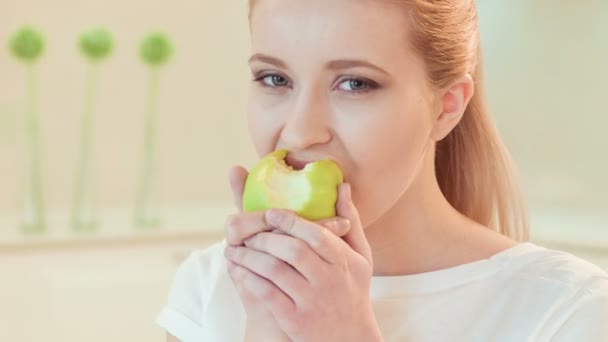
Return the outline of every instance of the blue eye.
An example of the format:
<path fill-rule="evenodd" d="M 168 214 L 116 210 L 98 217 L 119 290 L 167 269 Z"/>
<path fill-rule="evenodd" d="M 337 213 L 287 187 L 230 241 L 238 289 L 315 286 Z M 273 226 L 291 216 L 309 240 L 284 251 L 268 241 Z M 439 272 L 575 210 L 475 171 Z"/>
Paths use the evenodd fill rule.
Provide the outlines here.
<path fill-rule="evenodd" d="M 263 82 L 261 83 L 265 86 L 272 87 L 285 87 L 289 85 L 289 81 L 284 77 L 279 75 L 267 75 L 259 78 L 255 81 Z"/>
<path fill-rule="evenodd" d="M 368 85 L 364 82 L 360 80 L 351 79 L 341 83 L 339 87 L 340 89 L 348 91 L 357 91 L 367 89 Z"/>
<path fill-rule="evenodd" d="M 347 79 L 338 85 L 338 89 L 348 92 L 365 92 L 377 88 L 376 84 L 370 81 L 354 78 L 350 78 L 352 79 Z"/>

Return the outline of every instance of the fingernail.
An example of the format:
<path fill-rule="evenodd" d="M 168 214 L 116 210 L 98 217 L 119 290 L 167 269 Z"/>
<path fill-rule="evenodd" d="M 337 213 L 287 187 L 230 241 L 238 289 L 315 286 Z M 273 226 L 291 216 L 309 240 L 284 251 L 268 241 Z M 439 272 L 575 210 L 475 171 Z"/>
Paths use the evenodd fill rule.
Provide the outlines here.
<path fill-rule="evenodd" d="M 275 227 L 279 225 L 280 223 L 281 216 L 281 212 L 277 210 L 273 209 L 271 209 L 267 211 L 265 216 L 267 223 L 271 226 Z"/>
<path fill-rule="evenodd" d="M 345 196 L 348 201 L 352 201 L 352 197 L 351 188 L 349 183 L 345 183 L 344 188 Z"/>
<path fill-rule="evenodd" d="M 341 218 L 337 220 L 336 219 L 337 232 L 342 233 L 344 233 L 348 231 L 350 227 L 350 220 L 342 218 Z"/>
<path fill-rule="evenodd" d="M 248 238 L 243 242 L 245 246 L 249 247 L 253 245 L 255 242 L 257 235 L 255 235 L 253 236 Z"/>

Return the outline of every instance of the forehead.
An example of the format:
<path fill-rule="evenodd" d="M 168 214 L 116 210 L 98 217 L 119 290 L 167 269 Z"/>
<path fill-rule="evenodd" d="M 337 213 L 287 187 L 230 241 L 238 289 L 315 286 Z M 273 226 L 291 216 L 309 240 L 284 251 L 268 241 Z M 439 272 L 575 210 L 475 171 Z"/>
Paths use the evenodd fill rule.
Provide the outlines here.
<path fill-rule="evenodd" d="M 408 30 L 406 11 L 404 7 L 387 1 L 377 0 L 257 0 L 251 14 L 251 40 L 253 52 L 269 54 L 285 59 L 308 59 L 357 58 L 366 59 L 376 63 L 392 63 L 403 58 L 409 51 L 407 42 Z"/>

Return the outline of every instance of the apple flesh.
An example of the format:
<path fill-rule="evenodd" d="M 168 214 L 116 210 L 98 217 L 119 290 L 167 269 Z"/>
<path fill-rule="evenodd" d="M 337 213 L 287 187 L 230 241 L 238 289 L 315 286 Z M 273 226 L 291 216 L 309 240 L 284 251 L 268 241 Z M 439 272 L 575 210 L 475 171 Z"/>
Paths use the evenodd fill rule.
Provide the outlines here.
<path fill-rule="evenodd" d="M 296 170 L 285 161 L 288 151 L 281 149 L 270 153 L 261 159 L 250 172 L 246 180 L 243 196 L 243 210 L 247 212 L 261 211 L 273 208 L 279 208 L 292 210 L 302 217 L 312 221 L 336 216 L 336 203 L 338 196 L 338 185 L 343 182 L 343 174 L 337 163 L 330 159 L 319 160 L 306 164 L 302 170 Z"/>

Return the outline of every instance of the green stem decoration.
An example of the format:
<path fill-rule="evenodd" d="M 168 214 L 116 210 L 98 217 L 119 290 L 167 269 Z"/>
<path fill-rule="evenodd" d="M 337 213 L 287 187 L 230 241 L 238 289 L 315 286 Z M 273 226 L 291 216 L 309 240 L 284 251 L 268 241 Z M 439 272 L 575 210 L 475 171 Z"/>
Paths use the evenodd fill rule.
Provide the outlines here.
<path fill-rule="evenodd" d="M 23 231 L 27 233 L 41 233 L 46 231 L 46 222 L 43 189 L 43 182 L 42 161 L 40 141 L 40 126 L 37 105 L 37 75 L 35 64 L 42 54 L 44 49 L 44 43 L 42 35 L 32 27 L 25 27 L 15 32 L 10 41 L 10 49 L 14 56 L 26 65 L 27 71 L 27 103 L 26 126 L 28 157 L 28 163 L 25 192 L 24 215 L 22 226 Z"/>
<path fill-rule="evenodd" d="M 145 116 L 142 157 L 140 175 L 140 181 L 137 193 L 135 208 L 135 225 L 139 228 L 155 228 L 160 226 L 160 219 L 158 215 L 158 210 L 155 206 L 157 183 L 157 134 L 158 112 L 158 96 L 160 84 L 160 67 L 168 61 L 172 53 L 172 47 L 168 38 L 160 33 L 151 33 L 143 41 L 140 47 L 140 55 L 143 61 L 149 65 L 149 77 Z"/>
<path fill-rule="evenodd" d="M 160 221 L 157 210 L 154 209 L 154 203 L 156 191 L 156 175 L 157 171 L 156 164 L 156 142 L 158 113 L 157 106 L 157 102 L 160 74 L 158 69 L 150 69 L 147 98 L 147 102 L 145 115 L 142 157 L 140 175 L 140 183 L 137 195 L 136 210 L 136 225 L 141 228 L 150 228 L 160 226 Z"/>
<path fill-rule="evenodd" d="M 81 133 L 79 149 L 79 155 L 76 174 L 76 183 L 74 188 L 73 207 L 73 219 L 72 223 L 75 230 L 84 231 L 93 230 L 95 226 L 92 201 L 92 170 L 91 159 L 92 137 L 93 113 L 93 107 L 97 69 L 97 65 L 89 64 L 87 68 L 87 77 L 85 82 L 86 86 L 85 91 L 84 110 L 82 114 L 81 125 Z"/>
<path fill-rule="evenodd" d="M 79 148 L 79 152 L 73 201 L 72 222 L 73 228 L 77 231 L 91 231 L 96 229 L 97 223 L 94 216 L 93 193 L 93 171 L 91 153 L 93 142 L 93 115 L 95 104 L 95 99 L 98 71 L 100 62 L 109 56 L 112 50 L 112 39 L 110 35 L 106 30 L 99 28 L 86 32 L 80 37 L 79 44 L 81 51 L 88 61 L 85 85 L 84 105 L 81 122 L 81 134 Z"/>

